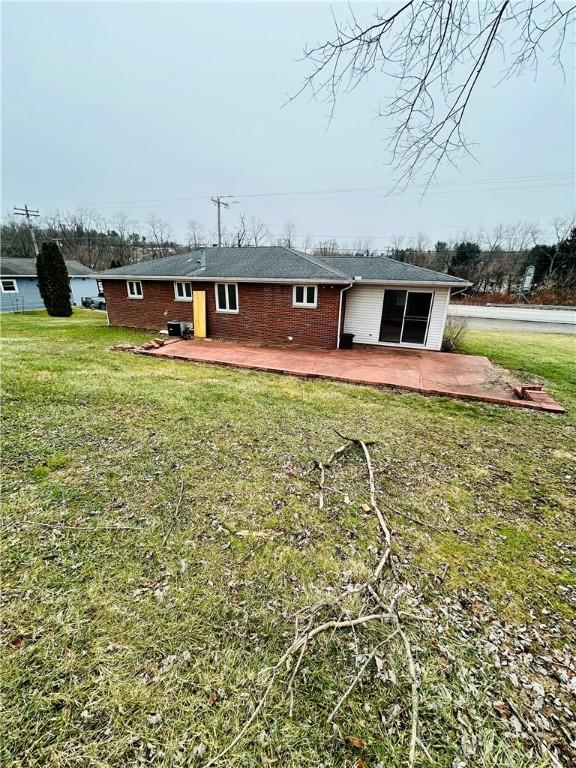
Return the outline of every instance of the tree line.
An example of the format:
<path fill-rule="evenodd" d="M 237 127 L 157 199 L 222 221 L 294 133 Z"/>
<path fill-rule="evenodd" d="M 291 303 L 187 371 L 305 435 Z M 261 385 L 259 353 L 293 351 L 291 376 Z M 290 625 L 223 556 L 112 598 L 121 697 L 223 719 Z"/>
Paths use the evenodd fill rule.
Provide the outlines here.
<path fill-rule="evenodd" d="M 263 221 L 240 214 L 236 225 L 222 231 L 222 245 L 236 247 L 278 245 L 300 249 L 315 256 L 384 255 L 401 261 L 463 277 L 472 283 L 469 293 L 485 294 L 493 292 L 525 292 L 542 287 L 559 293 L 576 290 L 576 221 L 571 217 L 556 218 L 551 224 L 551 236 L 545 237 L 535 224 L 522 223 L 483 230 L 473 235 L 466 231 L 452 242 L 438 241 L 432 246 L 423 232 L 410 240 L 399 236 L 386 249 L 374 248 L 369 240 L 358 240 L 350 244 L 331 239 L 318 241 L 308 236 L 298 236 L 296 227 L 290 220 L 275 237 Z M 56 243 L 65 259 L 74 259 L 97 271 L 214 245 L 218 237 L 197 221 L 190 221 L 184 242 L 175 239 L 168 224 L 156 216 L 150 216 L 143 227 L 123 214 L 106 219 L 91 211 L 81 211 L 71 214 L 54 214 L 40 218 L 35 231 L 38 242 Z M 2 255 L 6 257 L 35 257 L 27 223 L 9 216 L 1 225 Z"/>
<path fill-rule="evenodd" d="M 82 210 L 75 213 L 65 214 L 57 213 L 41 217 L 34 229 L 38 243 L 56 242 L 65 259 L 77 261 L 95 270 L 101 270 L 145 260 L 159 258 L 178 252 L 181 247 L 173 237 L 169 225 L 157 216 L 151 216 L 143 227 L 122 213 L 107 219 L 91 211 Z M 31 258 L 35 256 L 28 224 L 10 215 L 1 222 L 1 252 L 4 257 Z"/>

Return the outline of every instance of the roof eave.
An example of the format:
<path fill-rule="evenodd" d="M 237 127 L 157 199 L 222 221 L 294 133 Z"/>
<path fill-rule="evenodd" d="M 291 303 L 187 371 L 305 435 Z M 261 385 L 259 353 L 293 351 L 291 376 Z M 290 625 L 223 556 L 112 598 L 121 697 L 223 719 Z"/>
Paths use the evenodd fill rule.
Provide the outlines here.
<path fill-rule="evenodd" d="M 263 278 L 249 277 L 217 276 L 178 275 L 170 276 L 158 276 L 131 274 L 113 275 L 104 273 L 100 273 L 93 276 L 99 280 L 131 280 L 176 281 L 213 282 L 262 283 L 287 283 L 291 284 L 298 283 L 323 284 L 347 284 L 352 281 L 341 277 L 329 276 L 321 278 L 292 277 L 288 278 L 265 277 Z"/>
<path fill-rule="evenodd" d="M 458 287 L 462 288 L 471 286 L 473 284 L 464 280 L 460 282 L 452 281 L 443 281 L 407 279 L 403 280 L 377 279 L 367 279 L 363 278 L 354 280 L 353 281 L 355 285 L 367 284 L 374 285 L 390 285 L 407 286 L 412 285 L 432 287 Z"/>
<path fill-rule="evenodd" d="M 463 288 L 470 287 L 472 283 L 465 281 L 417 280 L 363 279 L 344 278 L 333 276 L 318 278 L 292 277 L 288 278 L 267 277 L 263 278 L 249 277 L 221 276 L 178 275 L 166 276 L 130 274 L 115 275 L 103 273 L 98 273 L 90 277 L 99 280 L 181 281 L 208 282 L 269 283 L 292 284 L 296 283 L 323 284 L 355 284 L 405 286 L 414 285 L 428 287 L 446 287 L 451 288 L 456 287 Z"/>
<path fill-rule="evenodd" d="M 36 278 L 39 276 L 36 274 L 10 274 L 0 273 L 0 279 L 19 278 Z M 76 275 L 72 274 L 68 274 L 70 279 L 77 278 L 81 278 L 100 279 L 95 277 L 95 275 L 90 273 L 91 274 L 80 274 Z"/>

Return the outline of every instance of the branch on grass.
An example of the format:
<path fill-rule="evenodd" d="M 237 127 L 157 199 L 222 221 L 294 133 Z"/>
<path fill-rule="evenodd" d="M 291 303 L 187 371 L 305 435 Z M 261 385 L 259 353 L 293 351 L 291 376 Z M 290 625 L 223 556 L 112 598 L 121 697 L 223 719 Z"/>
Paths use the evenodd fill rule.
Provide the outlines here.
<path fill-rule="evenodd" d="M 169 525 L 163 538 L 162 544 L 165 545 L 172 531 L 177 523 L 180 508 L 182 503 L 184 490 L 184 480 L 185 479 L 181 478 L 179 494 L 172 518 L 170 525 Z"/>
<path fill-rule="evenodd" d="M 389 613 L 377 613 L 342 621 L 331 620 L 313 628 L 299 636 L 297 640 L 287 649 L 277 662 L 272 669 L 272 676 L 257 706 L 233 740 L 219 753 L 205 764 L 205 768 L 209 768 L 228 753 L 241 739 L 257 717 L 264 706 L 280 669 L 292 655 L 304 646 L 308 645 L 309 641 L 318 635 L 330 629 L 337 629 L 348 628 L 374 621 L 390 620 L 391 616 Z"/>
<path fill-rule="evenodd" d="M 97 531 L 103 530 L 108 531 L 133 530 L 142 530 L 136 526 L 114 525 L 99 525 L 95 526 L 77 525 L 72 525 L 55 522 L 48 523 L 39 521 L 23 519 L 25 520 L 16 521 L 12 524 L 15 526 L 24 524 L 35 525 L 48 528 L 60 528 L 70 530 Z"/>
<path fill-rule="evenodd" d="M 267 670 L 272 675 L 257 705 L 233 739 L 214 757 L 207 762 L 205 768 L 212 766 L 232 750 L 243 737 L 264 707 L 279 673 L 283 667 L 294 654 L 299 653 L 297 660 L 289 679 L 287 689 L 290 702 L 290 717 L 293 710 L 293 685 L 305 655 L 310 649 L 312 640 L 331 629 L 331 638 L 338 630 L 353 629 L 374 622 L 380 623 L 390 621 L 394 622 L 394 630 L 371 651 L 367 659 L 329 716 L 328 721 L 332 721 L 361 678 L 370 661 L 379 649 L 397 635 L 402 639 L 408 669 L 411 681 L 412 699 L 412 720 L 408 768 L 413 768 L 419 739 L 418 732 L 419 686 L 417 672 L 410 641 L 401 624 L 401 615 L 411 620 L 420 618 L 398 610 L 397 603 L 403 588 L 395 589 L 388 601 L 383 599 L 376 588 L 382 581 L 385 568 L 390 573 L 394 584 L 398 585 L 398 578 L 392 563 L 392 535 L 386 520 L 378 505 L 373 466 L 367 441 L 355 438 L 344 438 L 347 442 L 334 451 L 326 463 L 317 461 L 316 465 L 320 471 L 320 509 L 324 506 L 323 492 L 325 487 L 326 469 L 331 466 L 335 458 L 355 446 L 361 449 L 366 463 L 368 478 L 370 505 L 376 516 L 383 545 L 383 552 L 369 580 L 344 591 L 337 596 L 296 613 L 296 632 L 294 640 L 273 666 Z M 340 613 L 340 618 L 326 620 L 321 623 L 314 624 L 319 611 L 325 608 L 332 608 L 351 594 L 362 594 L 362 611 L 360 616 L 343 620 L 344 609 Z M 305 631 L 298 632 L 298 616 L 308 613 L 308 622 Z M 237 531 L 225 524 L 226 529 L 238 536 Z"/>
<path fill-rule="evenodd" d="M 382 646 L 390 641 L 398 634 L 398 630 L 395 630 L 386 637 L 382 642 L 375 646 L 358 672 L 354 679 L 345 692 L 341 697 L 327 719 L 327 722 L 332 722 L 337 713 L 363 675 L 370 662 L 371 662 L 378 651 Z"/>

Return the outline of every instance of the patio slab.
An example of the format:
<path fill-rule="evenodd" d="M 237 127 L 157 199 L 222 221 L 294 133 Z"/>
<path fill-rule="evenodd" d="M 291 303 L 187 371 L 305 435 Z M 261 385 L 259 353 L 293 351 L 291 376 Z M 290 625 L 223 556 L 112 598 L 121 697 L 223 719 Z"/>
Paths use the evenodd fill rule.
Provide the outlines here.
<path fill-rule="evenodd" d="M 141 350 L 142 354 L 190 361 L 198 363 L 209 363 L 290 375 L 307 378 L 319 378 L 364 385 L 395 388 L 430 395 L 439 395 L 561 413 L 566 412 L 563 407 L 548 396 L 537 401 L 520 399 L 513 389 L 518 383 L 494 367 L 486 357 L 418 350 L 409 350 L 379 347 L 344 350 L 326 350 L 260 345 L 240 342 L 193 339 L 178 341 L 152 350 Z"/>

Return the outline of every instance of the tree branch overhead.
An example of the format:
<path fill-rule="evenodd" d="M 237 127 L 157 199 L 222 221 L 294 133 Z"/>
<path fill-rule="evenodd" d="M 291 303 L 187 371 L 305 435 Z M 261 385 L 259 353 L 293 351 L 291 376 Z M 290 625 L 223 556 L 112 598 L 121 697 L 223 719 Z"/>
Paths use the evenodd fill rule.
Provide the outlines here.
<path fill-rule="evenodd" d="M 380 75 L 385 95 L 376 115 L 389 123 L 387 147 L 399 186 L 405 186 L 421 173 L 430 184 L 441 163 L 455 163 L 462 155 L 471 153 L 470 144 L 463 132 L 464 119 L 479 82 L 498 49 L 507 61 L 504 66 L 504 78 L 537 68 L 539 58 L 547 50 L 561 67 L 561 53 L 569 26 L 573 23 L 576 5 L 563 5 L 545 0 L 525 0 L 521 2 L 486 0 L 473 7 L 467 0 L 413 0 L 390 12 L 376 14 L 376 21 L 362 24 L 350 8 L 347 20 L 334 19 L 335 30 L 332 38 L 305 49 L 304 56 L 312 69 L 294 98 L 306 92 L 329 105 L 329 119 L 332 119 L 338 98 L 358 87 L 374 74 Z"/>

